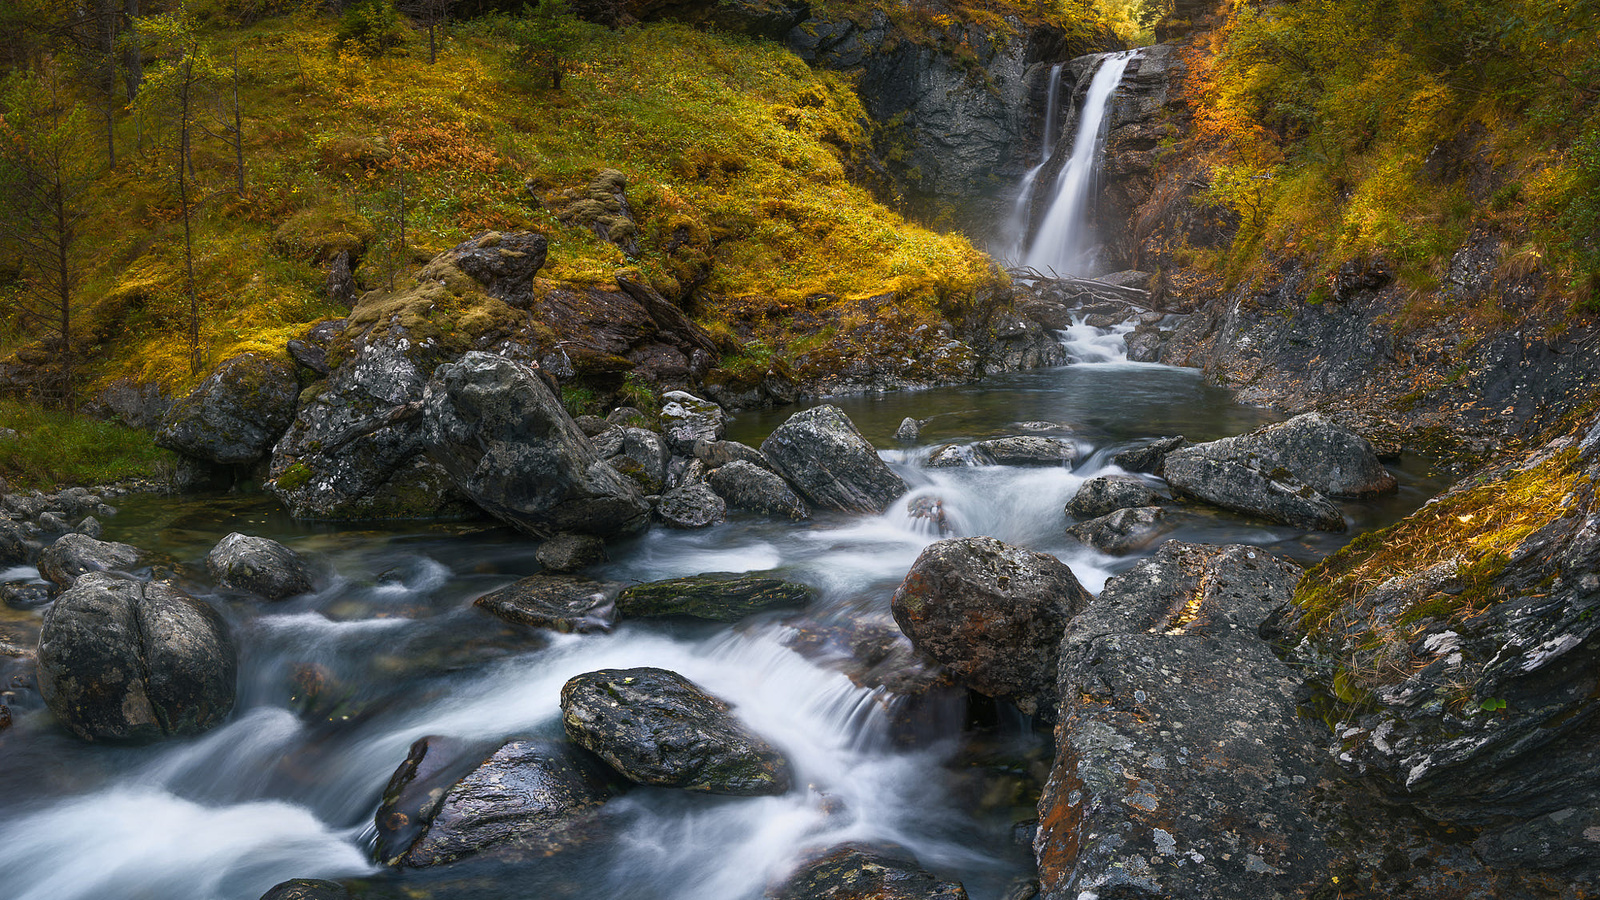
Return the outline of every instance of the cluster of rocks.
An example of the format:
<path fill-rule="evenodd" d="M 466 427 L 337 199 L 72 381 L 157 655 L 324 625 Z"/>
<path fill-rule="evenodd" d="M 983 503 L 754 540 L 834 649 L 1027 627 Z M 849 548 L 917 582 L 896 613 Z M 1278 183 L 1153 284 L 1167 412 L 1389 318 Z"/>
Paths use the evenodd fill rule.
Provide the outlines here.
<path fill-rule="evenodd" d="M 1081 324 L 1100 329 L 1117 329 L 1123 331 L 1127 359 L 1134 362 L 1159 363 L 1166 345 L 1185 317 L 1156 308 L 1156 300 L 1147 288 L 1151 278 L 1149 273 L 1126 271 L 1090 279 L 1066 277 L 1048 278 L 1030 278 L 1019 287 L 1018 309 L 1020 313 L 1048 328 L 1059 331 Z"/>

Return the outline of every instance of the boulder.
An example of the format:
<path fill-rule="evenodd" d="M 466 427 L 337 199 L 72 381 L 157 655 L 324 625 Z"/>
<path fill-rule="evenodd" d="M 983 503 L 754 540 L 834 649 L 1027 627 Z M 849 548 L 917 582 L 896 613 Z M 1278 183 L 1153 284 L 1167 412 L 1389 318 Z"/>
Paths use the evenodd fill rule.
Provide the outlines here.
<path fill-rule="evenodd" d="M 977 442 L 972 447 L 992 464 L 1010 466 L 1070 466 L 1077 458 L 1077 449 L 1072 443 L 1054 438 L 1031 436 L 1015 436 Z"/>
<path fill-rule="evenodd" d="M 26 611 L 39 608 L 51 602 L 50 586 L 42 584 L 9 583 L 0 585 L 0 603 L 9 608 Z"/>
<path fill-rule="evenodd" d="M 825 509 L 878 514 L 907 490 L 905 482 L 885 464 L 844 413 L 836 406 L 824 405 L 793 414 L 762 443 L 761 449 L 779 473 L 810 502 Z"/>
<path fill-rule="evenodd" d="M 1052 718 L 1055 705 L 1055 677 L 1061 637 L 1067 623 L 1091 599 L 1069 568 L 1054 557 L 1009 545 L 988 537 L 942 540 L 925 548 L 894 595 L 890 605 L 896 622 L 917 649 L 950 668 L 960 681 L 983 695 L 1015 703 L 1024 713 Z"/>
<path fill-rule="evenodd" d="M 1101 476 L 1085 481 L 1065 508 L 1066 514 L 1079 519 L 1088 519 L 1101 517 L 1120 509 L 1151 506 L 1159 499 L 1155 491 L 1139 479 L 1121 476 Z"/>
<path fill-rule="evenodd" d="M 579 571 L 607 560 L 604 542 L 595 536 L 562 533 L 554 536 L 542 542 L 536 552 L 536 558 L 545 572 L 556 574 Z"/>
<path fill-rule="evenodd" d="M 1155 330 L 1140 330 L 1125 336 L 1126 358 L 1131 362 L 1154 363 L 1159 362 L 1164 339 L 1161 333 Z"/>
<path fill-rule="evenodd" d="M 902 420 L 895 433 L 895 440 L 905 444 L 914 444 L 919 440 L 922 423 L 914 417 L 907 417 Z"/>
<path fill-rule="evenodd" d="M 566 633 L 588 633 L 608 631 L 616 618 L 613 601 L 618 585 L 567 576 L 534 575 L 479 597 L 473 605 L 499 618 L 517 625 Z"/>
<path fill-rule="evenodd" d="M 232 709 L 235 693 L 236 653 L 223 620 L 208 606 L 181 593 L 168 584 L 139 582 L 119 575 L 96 572 L 80 576 L 70 589 L 60 595 L 45 616 L 38 652 L 38 687 L 49 708 L 68 728 L 86 740 L 148 739 L 201 733 L 222 721 Z"/>
<path fill-rule="evenodd" d="M 249 352 L 225 361 L 187 396 L 176 401 L 164 415 L 156 436 L 157 444 L 182 454 L 221 465 L 247 465 L 265 456 L 294 419 L 299 388 L 292 365 Z"/>
<path fill-rule="evenodd" d="M 270 601 L 275 601 L 311 591 L 313 586 L 309 568 L 303 559 L 290 548 L 269 539 L 234 532 L 218 542 L 206 557 L 206 569 L 222 587 L 254 594 Z"/>
<path fill-rule="evenodd" d="M 1331 500 L 1280 467 L 1264 470 L 1256 459 L 1215 454 L 1203 444 L 1170 453 L 1163 462 L 1162 474 L 1176 495 L 1195 498 L 1220 507 L 1296 527 L 1328 531 L 1343 531 L 1346 526 L 1341 511 Z"/>
<path fill-rule="evenodd" d="M 568 414 L 556 394 L 535 368 L 493 354 L 470 351 L 457 362 L 441 365 L 429 381 L 422 400 L 428 452 L 448 474 L 457 488 L 483 510 L 512 526 L 540 536 L 565 531 L 609 537 L 638 531 L 648 523 L 649 507 L 636 487 L 595 455 L 591 444 Z"/>
<path fill-rule="evenodd" d="M 732 623 L 755 613 L 772 609 L 804 606 L 814 598 L 816 592 L 808 586 L 754 574 L 708 573 L 699 575 L 637 585 L 624 589 L 617 597 L 617 609 L 625 617 L 680 616 Z"/>
<path fill-rule="evenodd" d="M 734 508 L 798 520 L 809 519 L 809 511 L 805 503 L 782 477 L 766 468 L 762 468 L 743 460 L 738 460 L 715 469 L 707 476 L 706 485 Z"/>
<path fill-rule="evenodd" d="M 561 701 L 564 728 L 571 740 L 592 751 L 632 782 L 701 792 L 745 796 L 786 794 L 791 785 L 791 769 L 786 757 L 731 716 L 729 706 L 676 673 L 656 668 L 598 670 L 574 677 L 562 688 Z"/>
<path fill-rule="evenodd" d="M 337 882 L 318 879 L 292 879 L 276 885 L 263 894 L 260 900 L 347 900 L 350 896 L 349 891 L 342 885 Z"/>
<path fill-rule="evenodd" d="M 448 256 L 460 270 L 482 285 L 487 294 L 516 308 L 525 308 L 531 300 L 534 277 L 547 259 L 548 239 L 543 235 L 532 232 L 496 232 L 490 231 L 462 243 L 448 251 Z"/>
<path fill-rule="evenodd" d="M 1073 900 L 1087 896 L 1131 898 L 1304 897 L 1325 882 L 1334 859 L 1316 806 L 1325 789 L 1308 720 L 1297 711 L 1295 678 L 1257 631 L 1291 596 L 1300 570 L 1251 546 L 1218 547 L 1167 542 L 1156 555 L 1109 581 L 1100 597 L 1072 622 L 1062 645 L 1057 759 L 1039 804 L 1040 824 L 1035 840 L 1042 899 Z"/>
<path fill-rule="evenodd" d="M 536 850 L 546 853 L 558 848 L 574 829 L 591 819 L 597 808 L 625 787 L 613 772 L 592 755 L 559 741 L 521 740 L 507 742 L 446 790 L 447 780 L 470 755 L 437 747 L 450 742 L 426 737 L 418 741 L 387 787 L 377 817 L 381 837 L 380 856 L 390 865 L 418 868 L 444 864 L 487 851 Z"/>
<path fill-rule="evenodd" d="M 1398 486 L 1395 477 L 1384 468 L 1371 444 L 1362 437 L 1316 413 L 1307 413 L 1244 435 L 1194 446 L 1174 452 L 1180 458 L 1201 457 L 1244 464 L 1265 473 L 1276 474 L 1281 471 L 1326 496 L 1344 498 L 1367 497 L 1393 491 Z"/>
<path fill-rule="evenodd" d="M 655 509 L 656 518 L 669 527 L 683 529 L 698 529 L 726 521 L 727 503 L 708 485 L 702 483 L 682 486 L 662 495 Z"/>
<path fill-rule="evenodd" d="M 1111 458 L 1112 463 L 1129 472 L 1152 473 L 1158 472 L 1167 454 L 1186 446 L 1187 442 L 1183 436 L 1162 437 L 1138 447 L 1114 454 Z"/>
<path fill-rule="evenodd" d="M 771 900 L 966 900 L 968 895 L 961 883 L 942 881 L 913 861 L 903 858 L 903 850 L 859 845 L 843 845 L 802 866 L 781 885 L 765 894 Z"/>
<path fill-rule="evenodd" d="M 722 440 L 725 433 L 726 416 L 721 406 L 683 391 L 670 391 L 662 395 L 663 404 L 660 416 L 661 432 L 670 451 L 676 455 L 693 456 L 696 442 L 702 440 L 713 442 Z"/>
<path fill-rule="evenodd" d="M 25 564 L 33 562 L 38 558 L 40 547 L 28 526 L 23 523 L 7 517 L 0 516 L 0 565 Z"/>
<path fill-rule="evenodd" d="M 635 463 L 648 480 L 660 485 L 665 481 L 671 455 L 662 437 L 652 431 L 635 427 L 625 427 L 623 431 L 623 438 L 619 455 Z"/>
<path fill-rule="evenodd" d="M 1123 509 L 1068 527 L 1067 535 L 1103 553 L 1111 555 L 1125 555 L 1145 549 L 1157 540 L 1164 530 L 1162 526 L 1164 511 L 1158 507 L 1138 507 Z"/>
<path fill-rule="evenodd" d="M 954 444 L 945 444 L 934 449 L 922 464 L 926 468 L 959 468 L 973 466 L 986 465 L 987 461 L 977 457 L 971 447 Z"/>
<path fill-rule="evenodd" d="M 694 449 L 694 456 L 705 465 L 706 469 L 715 469 L 736 461 L 743 461 L 771 471 L 772 463 L 757 449 L 736 441 L 723 440 L 697 442 Z"/>
<path fill-rule="evenodd" d="M 289 340 L 286 345 L 286 350 L 294 361 L 320 376 L 328 376 L 332 369 L 328 359 L 329 348 L 334 339 L 343 332 L 347 324 L 345 318 L 321 322 L 311 327 L 302 338 Z"/>
<path fill-rule="evenodd" d="M 42 577 L 63 588 L 70 587 L 79 576 L 92 572 L 129 571 L 138 565 L 142 557 L 140 549 L 127 544 L 101 541 L 80 534 L 66 534 L 54 542 L 39 555 L 38 564 Z"/>

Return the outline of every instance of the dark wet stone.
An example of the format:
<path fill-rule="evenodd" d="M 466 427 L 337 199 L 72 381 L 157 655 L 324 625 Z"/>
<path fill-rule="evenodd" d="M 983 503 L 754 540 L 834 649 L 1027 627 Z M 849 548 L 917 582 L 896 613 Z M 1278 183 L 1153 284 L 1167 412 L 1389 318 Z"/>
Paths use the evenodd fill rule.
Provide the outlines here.
<path fill-rule="evenodd" d="M 837 406 L 825 405 L 793 414 L 762 443 L 761 449 L 779 473 L 809 502 L 826 509 L 876 514 L 882 512 L 892 501 L 905 493 L 906 485 L 881 459 L 844 413 Z"/>
<path fill-rule="evenodd" d="M 660 418 L 662 436 L 671 452 L 678 455 L 693 456 L 697 441 L 715 442 L 724 439 L 726 416 L 719 405 L 682 391 L 671 391 L 662 395 L 663 406 Z"/>
<path fill-rule="evenodd" d="M 967 894 L 960 882 L 943 882 L 913 861 L 902 857 L 898 849 L 855 845 L 844 845 L 801 867 L 781 886 L 767 893 L 769 900 L 966 900 Z"/>
<path fill-rule="evenodd" d="M 617 597 L 618 612 L 625 617 L 682 616 L 732 623 L 755 613 L 771 609 L 804 606 L 814 598 L 815 592 L 808 586 L 753 574 L 710 573 L 637 585 L 624 589 Z"/>
<path fill-rule="evenodd" d="M 708 470 L 713 470 L 737 461 L 743 461 L 767 470 L 773 470 L 772 464 L 758 449 L 736 441 L 722 440 L 718 441 L 702 441 L 695 443 L 694 456 L 703 463 Z"/>
<path fill-rule="evenodd" d="M 769 469 L 757 466 L 744 460 L 735 460 L 708 473 L 706 484 L 734 508 L 797 520 L 810 518 L 806 504 L 782 477 Z"/>
<path fill-rule="evenodd" d="M 589 633 L 609 630 L 615 619 L 615 610 L 612 600 L 618 585 L 567 576 L 533 575 L 478 598 L 474 605 L 497 617 L 514 624 L 566 633 Z"/>
<path fill-rule="evenodd" d="M 1066 624 L 1090 599 L 1069 568 L 1055 557 L 1006 544 L 989 537 L 950 539 L 930 545 L 918 558 L 890 602 L 895 619 L 916 648 L 949 667 L 961 682 L 989 697 L 1013 702 L 1026 713 L 1050 717 L 1055 707 L 1055 679 L 1060 639 Z"/>
<path fill-rule="evenodd" d="M 1017 466 L 1070 466 L 1077 458 L 1077 448 L 1070 442 L 1052 438 L 1033 436 L 1015 436 L 978 442 L 972 447 L 994 465 Z"/>
<path fill-rule="evenodd" d="M 156 437 L 158 444 L 187 456 L 222 465 L 244 465 L 265 457 L 293 420 L 300 388 L 292 366 L 248 352 L 226 361 L 187 396 L 176 401 L 164 415 Z"/>
<path fill-rule="evenodd" d="M 349 891 L 342 885 L 336 882 L 318 879 L 291 879 L 275 886 L 262 895 L 261 900 L 347 900 L 350 896 Z"/>
<path fill-rule="evenodd" d="M 32 610 L 43 606 L 51 601 L 49 586 L 42 584 L 25 584 L 14 583 L 0 585 L 0 602 L 10 608 L 20 610 Z"/>
<path fill-rule="evenodd" d="M 542 568 L 548 573 L 557 574 L 579 571 L 607 560 L 604 541 L 591 535 L 559 534 L 542 542 L 536 552 L 536 557 Z"/>
<path fill-rule="evenodd" d="M 33 537 L 33 533 L 26 524 L 8 517 L 0 516 L 0 565 L 27 564 L 37 560 L 41 547 Z"/>
<path fill-rule="evenodd" d="M 224 587 L 257 595 L 269 601 L 276 601 L 311 591 L 313 587 L 308 566 L 300 556 L 288 547 L 269 539 L 245 535 L 235 532 L 222 539 L 207 555 L 206 566 L 209 573 Z"/>
<path fill-rule="evenodd" d="M 1157 439 L 1142 446 L 1114 454 L 1110 459 L 1114 464 L 1129 472 L 1150 473 L 1158 472 L 1166 456 L 1173 451 L 1186 446 L 1187 442 L 1183 436 L 1172 436 Z"/>
<path fill-rule="evenodd" d="M 1086 480 L 1065 507 L 1066 514 L 1083 520 L 1101 517 L 1120 509 L 1151 506 L 1159 499 L 1154 490 L 1138 479 L 1118 476 L 1102 476 Z"/>
<path fill-rule="evenodd" d="M 923 464 L 924 468 L 959 468 L 986 464 L 985 460 L 978 459 L 970 448 L 955 444 L 945 444 L 933 450 Z"/>
<path fill-rule="evenodd" d="M 596 753 L 628 779 L 638 783 L 710 793 L 748 796 L 785 794 L 791 786 L 791 769 L 786 757 L 747 729 L 731 714 L 729 706 L 676 673 L 656 668 L 599 670 L 574 677 L 562 689 L 563 724 L 570 739 Z"/>
<path fill-rule="evenodd" d="M 1250 457 L 1234 458 L 1205 451 L 1194 452 L 1205 444 L 1170 453 L 1162 464 L 1162 474 L 1176 496 L 1201 500 L 1219 507 L 1295 527 L 1327 531 L 1343 531 L 1346 526 L 1341 511 L 1329 498 L 1299 480 L 1281 467 L 1264 470 Z"/>
<path fill-rule="evenodd" d="M 661 496 L 655 510 L 656 517 L 669 527 L 684 529 L 698 529 L 725 521 L 726 517 L 727 503 L 708 485 L 702 483 L 686 485 L 672 490 Z"/>
<path fill-rule="evenodd" d="M 895 432 L 895 440 L 908 444 L 916 443 L 920 437 L 921 421 L 911 417 L 905 417 Z"/>
<path fill-rule="evenodd" d="M 1164 511 L 1158 507 L 1137 507 L 1123 509 L 1068 527 L 1067 535 L 1103 553 L 1111 555 L 1125 555 L 1144 549 L 1154 543 L 1165 530 L 1162 526 Z"/>
<path fill-rule="evenodd" d="M 1264 473 L 1275 474 L 1280 470 L 1324 495 L 1342 498 L 1366 497 L 1394 491 L 1397 485 L 1395 477 L 1384 468 L 1371 444 L 1356 433 L 1316 413 L 1307 413 L 1244 435 L 1193 446 L 1175 452 L 1166 459 L 1169 467 L 1176 457 L 1189 458 L 1200 457 L 1244 463 Z"/>
<path fill-rule="evenodd" d="M 38 651 L 39 689 L 52 712 L 75 733 L 86 739 L 148 739 L 200 733 L 220 723 L 232 709 L 235 690 L 236 652 L 221 618 L 208 606 L 163 583 L 147 583 L 108 573 L 89 573 L 60 595 L 46 614 Z"/>
<path fill-rule="evenodd" d="M 61 587 L 70 587 L 78 577 L 90 572 L 127 571 L 139 565 L 142 555 L 138 548 L 127 544 L 99 541 L 84 535 L 66 534 L 48 547 L 39 555 L 38 564 L 42 577 Z"/>

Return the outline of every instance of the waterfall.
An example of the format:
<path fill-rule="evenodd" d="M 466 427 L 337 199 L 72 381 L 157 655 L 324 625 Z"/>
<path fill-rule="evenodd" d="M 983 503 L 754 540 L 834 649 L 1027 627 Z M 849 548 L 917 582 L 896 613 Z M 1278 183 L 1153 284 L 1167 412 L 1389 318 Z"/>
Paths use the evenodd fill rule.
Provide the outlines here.
<path fill-rule="evenodd" d="M 1042 136 L 1040 161 L 1025 174 L 1009 217 L 1001 232 L 1004 248 L 995 255 L 1007 260 L 1020 260 L 1026 247 L 1031 209 L 1038 177 L 1054 158 L 1056 138 L 1060 76 L 1066 63 L 1056 63 L 1051 68 L 1048 78 L 1046 110 Z"/>
<path fill-rule="evenodd" d="M 1096 69 L 1083 102 L 1070 156 L 1057 175 L 1050 204 L 1022 259 L 1022 264 L 1042 272 L 1087 276 L 1094 274 L 1095 241 L 1085 220 L 1089 197 L 1099 165 L 1099 152 L 1111 99 L 1127 67 L 1139 51 L 1128 51 L 1105 56 Z M 1031 181 L 1049 160 L 1048 156 L 1025 180 L 1019 203 L 1031 204 L 1034 187 Z M 1051 107 L 1047 117 L 1053 112 L 1055 87 L 1052 82 Z M 1026 222 L 1027 205 L 1021 212 Z"/>

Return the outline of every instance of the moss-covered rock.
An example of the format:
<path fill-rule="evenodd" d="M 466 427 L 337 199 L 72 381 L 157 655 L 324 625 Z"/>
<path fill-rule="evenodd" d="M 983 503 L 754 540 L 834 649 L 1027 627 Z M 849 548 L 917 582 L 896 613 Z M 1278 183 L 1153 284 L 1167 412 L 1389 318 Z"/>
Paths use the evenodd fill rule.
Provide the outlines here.
<path fill-rule="evenodd" d="M 292 365 L 252 353 L 238 356 L 223 363 L 191 393 L 175 402 L 164 415 L 156 437 L 159 445 L 197 459 L 224 465 L 245 465 L 264 457 L 289 425 L 295 415 L 299 386 Z"/>

